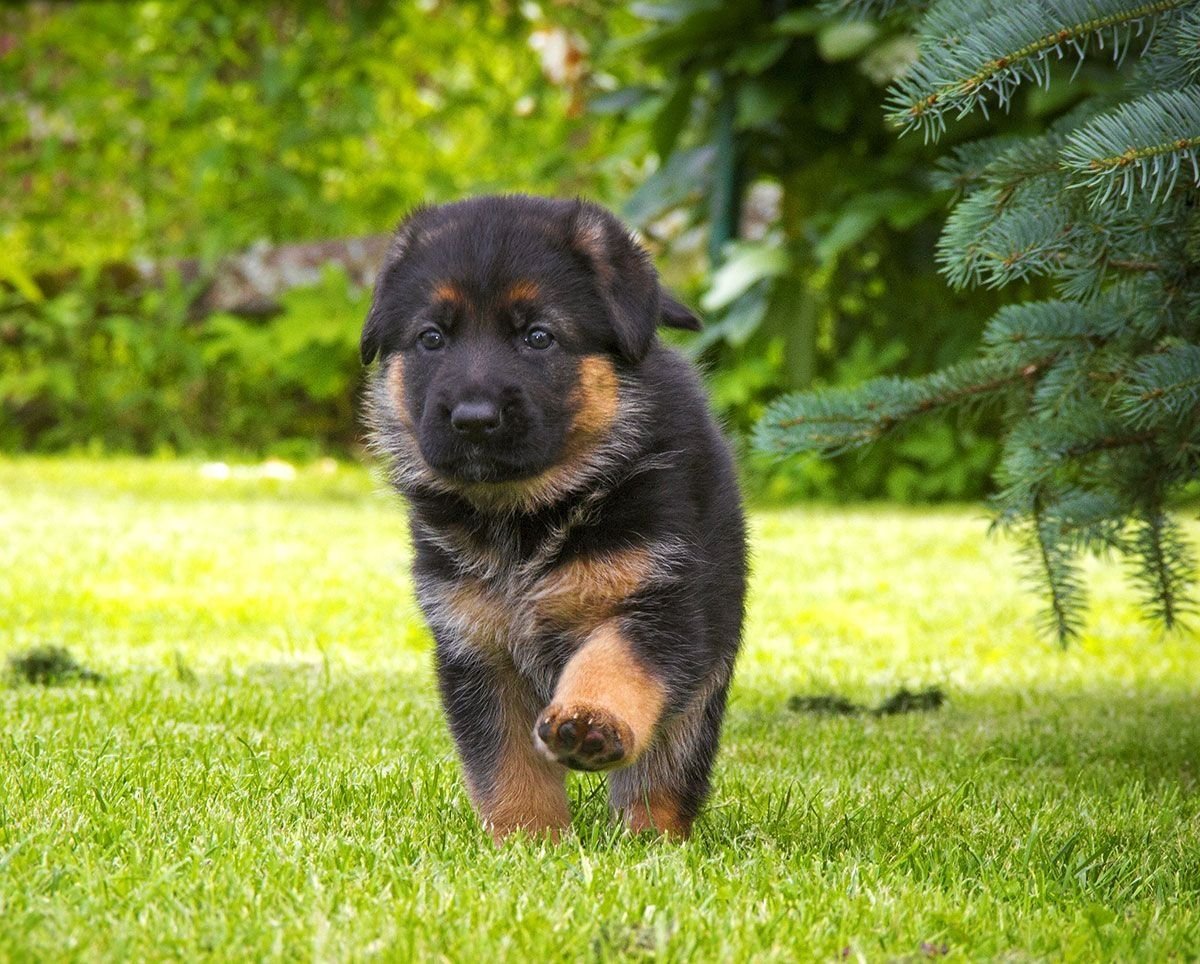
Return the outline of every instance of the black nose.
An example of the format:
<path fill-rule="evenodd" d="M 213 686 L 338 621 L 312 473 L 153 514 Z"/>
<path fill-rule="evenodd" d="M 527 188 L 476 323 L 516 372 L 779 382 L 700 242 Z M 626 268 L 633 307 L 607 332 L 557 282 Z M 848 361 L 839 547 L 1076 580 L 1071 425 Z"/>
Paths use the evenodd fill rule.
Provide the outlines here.
<path fill-rule="evenodd" d="M 479 440 L 496 430 L 501 425 L 501 411 L 495 403 L 488 401 L 457 402 L 452 411 L 450 418 L 451 424 L 457 432 L 473 440 Z"/>

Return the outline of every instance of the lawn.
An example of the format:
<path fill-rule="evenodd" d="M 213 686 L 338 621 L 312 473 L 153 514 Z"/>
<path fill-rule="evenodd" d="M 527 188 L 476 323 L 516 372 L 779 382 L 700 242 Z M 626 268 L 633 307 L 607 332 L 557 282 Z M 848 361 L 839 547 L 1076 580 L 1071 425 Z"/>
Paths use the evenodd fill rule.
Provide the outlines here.
<path fill-rule="evenodd" d="M 749 623 L 710 807 L 686 846 L 628 837 L 609 823 L 598 778 L 575 780 L 576 833 L 557 847 L 521 839 L 496 850 L 474 823 L 435 698 L 427 636 L 412 602 L 403 512 L 360 468 L 323 463 L 284 480 L 237 468 L 223 478 L 193 462 L 0 460 L 0 653 L 62 644 L 105 681 L 0 687 L 0 959 L 237 958 L 544 961 L 660 957 L 668 960 L 1145 959 L 1200 956 L 1200 640 L 1143 625 L 1116 564 L 1089 567 L 1095 605 L 1084 641 L 1064 652 L 1034 632 L 1037 601 L 1024 591 L 1012 547 L 988 537 L 981 509 L 802 508 L 753 514 L 754 575 Z M 835 694 L 869 704 L 904 686 L 942 686 L 949 700 L 940 711 L 889 717 L 827 717 L 789 710 L 789 696 Z"/>

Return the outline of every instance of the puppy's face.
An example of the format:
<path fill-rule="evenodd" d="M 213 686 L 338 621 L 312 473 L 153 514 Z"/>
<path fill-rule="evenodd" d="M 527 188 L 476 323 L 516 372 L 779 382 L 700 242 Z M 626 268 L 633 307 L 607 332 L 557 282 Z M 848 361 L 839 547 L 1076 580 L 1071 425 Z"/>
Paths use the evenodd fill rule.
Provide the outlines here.
<path fill-rule="evenodd" d="M 647 257 L 610 214 L 589 204 L 511 196 L 480 199 L 418 211 L 400 227 L 380 276 L 362 340 L 364 362 L 380 355 L 395 425 L 388 429 L 409 434 L 425 464 L 441 479 L 460 484 L 504 483 L 533 478 L 568 460 L 610 430 L 619 410 L 619 367 L 636 365 L 647 351 L 660 321 L 691 328 L 699 323 L 684 309 L 664 298 Z"/>

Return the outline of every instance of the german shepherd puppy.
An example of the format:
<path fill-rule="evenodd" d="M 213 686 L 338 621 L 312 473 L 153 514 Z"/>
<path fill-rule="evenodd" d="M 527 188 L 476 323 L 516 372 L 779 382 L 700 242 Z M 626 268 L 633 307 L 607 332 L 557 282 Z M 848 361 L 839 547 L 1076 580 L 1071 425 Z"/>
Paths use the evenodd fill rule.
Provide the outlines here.
<path fill-rule="evenodd" d="M 698 319 L 662 291 L 649 258 L 612 214 L 588 202 L 502 195 L 419 209 L 400 225 L 381 268 L 360 344 L 364 363 L 380 358 L 367 396 L 370 437 L 410 509 L 417 597 L 435 637 L 440 692 L 474 807 L 497 840 L 518 829 L 557 837 L 571 825 L 564 779 L 567 769 L 609 771 L 610 802 L 631 828 L 686 837 L 705 798 L 741 631 L 746 577 L 745 532 L 732 460 L 692 367 L 655 337 L 658 324 L 697 329 Z"/>

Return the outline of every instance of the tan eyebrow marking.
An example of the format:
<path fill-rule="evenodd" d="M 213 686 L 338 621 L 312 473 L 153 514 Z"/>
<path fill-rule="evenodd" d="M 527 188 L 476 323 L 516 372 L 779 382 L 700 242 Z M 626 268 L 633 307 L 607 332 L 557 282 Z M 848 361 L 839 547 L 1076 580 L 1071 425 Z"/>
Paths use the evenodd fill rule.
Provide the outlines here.
<path fill-rule="evenodd" d="M 466 299 L 461 289 L 453 283 L 448 281 L 444 281 L 438 283 L 434 288 L 432 294 L 432 299 L 436 301 L 443 301 L 458 305 L 464 304 Z"/>
<path fill-rule="evenodd" d="M 540 286 L 532 280 L 521 280 L 511 284 L 504 295 L 504 300 L 510 302 L 535 300 L 540 295 Z"/>

